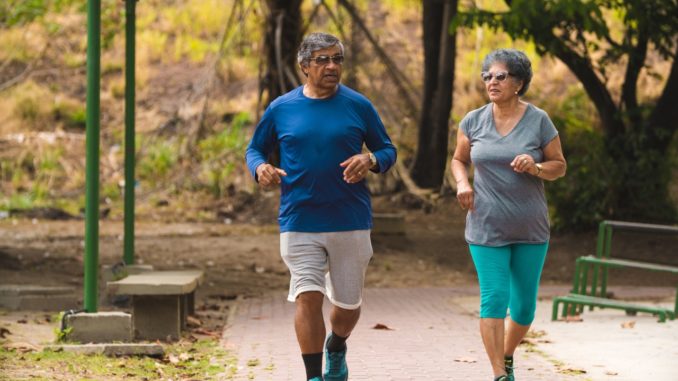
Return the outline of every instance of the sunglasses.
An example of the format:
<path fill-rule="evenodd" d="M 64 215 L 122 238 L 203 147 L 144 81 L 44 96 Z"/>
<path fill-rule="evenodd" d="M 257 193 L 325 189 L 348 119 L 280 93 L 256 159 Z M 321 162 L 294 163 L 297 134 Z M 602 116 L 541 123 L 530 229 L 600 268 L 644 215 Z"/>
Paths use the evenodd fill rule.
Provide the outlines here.
<path fill-rule="evenodd" d="M 494 73 L 490 72 L 482 72 L 481 75 L 482 80 L 486 83 L 490 82 L 494 77 L 497 81 L 501 82 L 505 81 L 508 77 L 508 76 L 512 76 L 512 74 L 506 71 L 499 71 Z"/>
<path fill-rule="evenodd" d="M 342 64 L 344 60 L 344 56 L 342 55 L 337 55 L 331 56 L 321 55 L 319 56 L 310 58 L 309 60 L 311 61 L 315 61 L 316 64 L 320 66 L 328 65 L 331 61 L 335 64 L 340 65 Z"/>

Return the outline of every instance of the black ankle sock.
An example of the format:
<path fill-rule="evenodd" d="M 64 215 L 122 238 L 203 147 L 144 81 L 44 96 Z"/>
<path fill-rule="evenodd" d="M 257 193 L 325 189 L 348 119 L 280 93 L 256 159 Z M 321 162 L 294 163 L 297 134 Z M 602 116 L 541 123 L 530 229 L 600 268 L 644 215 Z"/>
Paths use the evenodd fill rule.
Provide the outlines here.
<path fill-rule="evenodd" d="M 333 332 L 332 332 L 329 339 L 326 347 L 329 352 L 338 352 L 342 351 L 346 349 L 346 347 L 345 343 L 348 337 L 342 337 L 337 335 Z"/>
<path fill-rule="evenodd" d="M 307 378 L 309 380 L 315 377 L 322 377 L 322 364 L 323 354 L 321 351 L 320 353 L 302 354 L 302 356 L 305 367 Z"/>

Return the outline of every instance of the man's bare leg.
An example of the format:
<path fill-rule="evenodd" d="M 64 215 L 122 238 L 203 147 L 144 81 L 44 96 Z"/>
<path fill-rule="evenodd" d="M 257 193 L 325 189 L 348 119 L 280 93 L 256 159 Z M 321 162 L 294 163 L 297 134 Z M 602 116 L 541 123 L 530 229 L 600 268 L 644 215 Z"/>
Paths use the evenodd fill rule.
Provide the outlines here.
<path fill-rule="evenodd" d="M 307 354 L 323 352 L 323 346 L 325 334 L 325 326 L 322 311 L 324 296 L 321 292 L 312 291 L 299 294 L 296 300 L 295 323 L 295 329 L 298 341 L 302 354 Z"/>

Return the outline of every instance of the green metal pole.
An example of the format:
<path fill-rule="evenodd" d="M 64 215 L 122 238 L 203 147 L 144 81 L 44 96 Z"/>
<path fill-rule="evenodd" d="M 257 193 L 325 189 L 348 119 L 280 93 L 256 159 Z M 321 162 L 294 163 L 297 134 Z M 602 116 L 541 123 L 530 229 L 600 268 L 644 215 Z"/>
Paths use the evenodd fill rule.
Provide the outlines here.
<path fill-rule="evenodd" d="M 124 213 L 124 260 L 125 264 L 130 265 L 134 263 L 134 254 L 135 190 L 135 87 L 135 10 L 136 0 L 126 0 L 126 49 L 125 72 L 125 162 Z"/>
<path fill-rule="evenodd" d="M 99 150 L 100 128 L 100 23 L 101 5 L 100 0 L 88 0 L 87 20 L 88 24 L 87 63 L 86 124 L 86 198 L 85 231 L 84 289 L 84 306 L 86 311 L 91 313 L 97 312 L 98 294 L 97 284 L 98 280 L 99 198 Z"/>

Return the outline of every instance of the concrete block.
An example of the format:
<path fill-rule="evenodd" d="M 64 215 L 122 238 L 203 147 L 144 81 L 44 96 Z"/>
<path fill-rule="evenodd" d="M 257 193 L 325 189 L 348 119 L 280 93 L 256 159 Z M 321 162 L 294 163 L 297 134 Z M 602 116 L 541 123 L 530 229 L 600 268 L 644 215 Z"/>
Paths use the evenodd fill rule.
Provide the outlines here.
<path fill-rule="evenodd" d="M 117 343 L 109 343 L 107 344 L 89 344 L 75 345 L 71 344 L 65 345 L 55 345 L 45 346 L 44 351 L 60 351 L 71 352 L 79 354 L 102 354 L 108 356 L 138 356 L 161 357 L 165 354 L 162 346 L 158 344 Z"/>
<path fill-rule="evenodd" d="M 405 222 L 405 213 L 373 213 L 373 222 L 372 233 L 377 234 L 382 234 L 386 235 L 390 234 L 395 235 L 404 235 L 406 231 Z"/>
<path fill-rule="evenodd" d="M 134 275 L 139 274 L 150 271 L 154 269 L 152 265 L 142 265 L 137 264 L 133 265 L 126 265 L 122 266 L 118 265 L 102 265 L 100 275 L 101 282 L 104 286 L 107 282 L 119 280 L 129 275 Z"/>
<path fill-rule="evenodd" d="M 72 331 L 67 335 L 66 339 L 73 341 L 84 343 L 100 343 L 123 342 L 128 342 L 132 341 L 132 318 L 130 314 L 121 312 L 100 312 L 96 313 L 81 313 L 65 316 L 65 324 L 67 328 L 72 328 Z"/>
<path fill-rule="evenodd" d="M 99 294 L 99 304 L 105 306 L 129 307 L 129 298 L 123 295 L 117 296 L 106 288 L 107 283 L 119 280 L 131 275 L 135 275 L 147 272 L 153 271 L 153 265 L 141 265 L 137 264 L 133 265 L 118 265 L 102 265 L 100 273 Z"/>
<path fill-rule="evenodd" d="M 0 307 L 12 310 L 59 311 L 78 307 L 80 304 L 73 287 L 50 286 L 30 285 L 0 285 Z"/>
<path fill-rule="evenodd" d="M 187 294 L 192 292 L 201 284 L 204 277 L 204 272 L 200 270 L 182 270 L 180 271 L 153 271 L 135 275 L 131 275 L 123 279 L 113 282 L 108 282 L 107 287 L 110 292 L 119 295 L 174 295 Z"/>
<path fill-rule="evenodd" d="M 172 341 L 180 338 L 183 317 L 185 316 L 185 303 L 181 303 L 182 295 L 155 295 L 151 296 L 141 295 L 133 295 L 133 326 L 135 338 L 145 340 L 157 340 Z"/>

